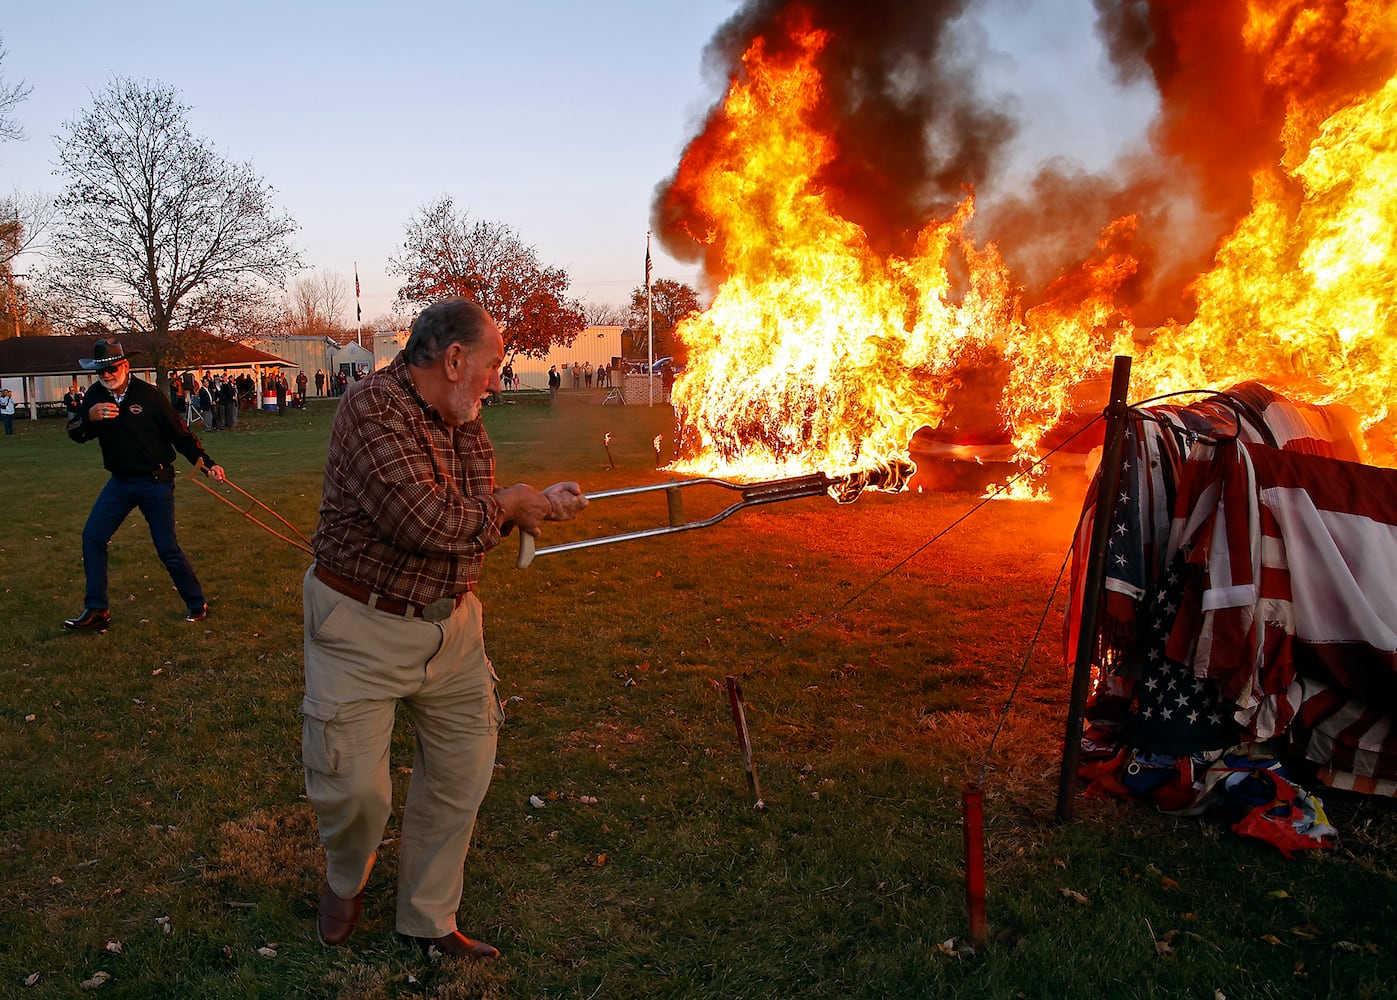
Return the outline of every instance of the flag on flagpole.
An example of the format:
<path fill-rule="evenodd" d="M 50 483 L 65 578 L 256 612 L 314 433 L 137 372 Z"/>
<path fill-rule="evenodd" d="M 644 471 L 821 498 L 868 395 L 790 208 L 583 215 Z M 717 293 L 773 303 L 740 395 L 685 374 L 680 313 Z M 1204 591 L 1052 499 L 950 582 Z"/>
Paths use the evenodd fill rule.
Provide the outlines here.
<path fill-rule="evenodd" d="M 646 369 L 649 394 L 649 405 L 654 406 L 654 350 L 653 321 L 654 317 L 652 297 L 651 280 L 652 263 L 650 249 L 651 233 L 647 232 L 647 245 L 645 266 L 646 278 L 647 336 L 648 342 L 647 355 L 648 359 Z"/>
<path fill-rule="evenodd" d="M 355 283 L 356 307 L 356 322 L 362 322 L 362 309 L 360 303 L 360 284 L 357 272 L 357 261 L 354 265 Z"/>

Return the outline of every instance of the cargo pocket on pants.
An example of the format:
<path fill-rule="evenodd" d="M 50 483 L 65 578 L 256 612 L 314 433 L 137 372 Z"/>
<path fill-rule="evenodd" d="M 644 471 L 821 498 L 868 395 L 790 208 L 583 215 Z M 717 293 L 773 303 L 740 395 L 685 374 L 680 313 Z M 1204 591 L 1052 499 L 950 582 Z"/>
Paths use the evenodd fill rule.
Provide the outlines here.
<path fill-rule="evenodd" d="M 303 726 L 302 742 L 303 766 L 309 771 L 331 775 L 338 773 L 339 753 L 333 739 L 333 724 L 339 709 L 338 704 L 306 697 L 302 700 Z"/>
<path fill-rule="evenodd" d="M 486 663 L 490 679 L 490 698 L 493 708 L 493 722 L 492 729 L 497 734 L 503 728 L 506 718 L 504 709 L 505 704 L 500 695 L 499 688 L 499 678 L 487 656 Z"/>

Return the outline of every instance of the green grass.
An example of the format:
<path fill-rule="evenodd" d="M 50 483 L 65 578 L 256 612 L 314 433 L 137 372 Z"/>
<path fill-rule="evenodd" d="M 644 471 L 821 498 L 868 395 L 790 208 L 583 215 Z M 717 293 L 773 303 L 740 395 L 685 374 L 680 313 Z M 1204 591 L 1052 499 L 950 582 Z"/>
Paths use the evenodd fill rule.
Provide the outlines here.
<path fill-rule="evenodd" d="M 0 996 L 91 996 L 79 985 L 100 970 L 112 976 L 94 995 L 120 997 L 746 997 L 1383 997 L 1397 994 L 1397 813 L 1391 802 L 1324 794 L 1342 836 L 1338 850 L 1291 859 L 1207 821 L 1173 819 L 1126 803 L 1079 801 L 1071 824 L 1052 819 L 1069 676 L 1059 659 L 1060 597 L 989 760 L 988 745 L 1044 610 L 1067 545 L 1078 502 L 990 504 L 930 546 L 927 542 L 977 503 L 964 494 L 869 496 L 842 508 L 821 497 L 743 511 L 713 529 L 539 558 L 528 571 L 514 570 L 514 540 L 486 561 L 487 639 L 509 718 L 468 866 L 461 927 L 503 949 L 502 961 L 483 967 L 428 963 L 394 937 L 395 820 L 368 888 L 364 921 L 347 948 L 321 948 L 312 924 L 323 864 L 299 766 L 300 581 L 308 559 L 189 482 L 178 487 L 180 535 L 211 597 L 212 618 L 190 627 L 137 514 L 112 543 L 113 628 L 104 636 L 65 634 L 59 623 L 81 607 L 80 528 L 104 477 L 96 444 L 79 449 L 49 420 L 24 422 L 0 446 L 5 517 L 0 522 L 0 767 Z M 668 408 L 602 406 L 578 394 L 557 407 L 501 406 L 486 411 L 503 483 L 577 479 L 590 490 L 658 481 L 651 440 L 673 438 Z M 255 413 L 205 443 L 236 483 L 310 534 L 314 524 L 332 403 L 283 416 Z M 990 943 L 977 953 L 956 953 L 966 934 L 959 794 L 984 766 Z M 556 526 L 543 542 L 665 524 L 663 498 L 598 502 L 576 525 Z M 765 809 L 754 810 L 736 748 L 724 677 L 741 676 Z M 735 496 L 685 497 L 688 517 L 705 517 Z M 410 732 L 399 725 L 394 764 L 410 762 Z"/>

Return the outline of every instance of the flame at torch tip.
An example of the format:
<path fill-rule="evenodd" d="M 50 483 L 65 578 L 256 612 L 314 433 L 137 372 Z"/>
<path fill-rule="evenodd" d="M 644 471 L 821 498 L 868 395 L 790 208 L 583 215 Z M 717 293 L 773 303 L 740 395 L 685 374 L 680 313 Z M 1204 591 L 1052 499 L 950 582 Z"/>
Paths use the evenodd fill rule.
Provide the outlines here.
<path fill-rule="evenodd" d="M 916 471 L 916 465 L 909 461 L 894 460 L 833 478 L 828 492 L 831 497 L 841 504 L 853 502 L 866 490 L 896 493 L 906 489 Z"/>

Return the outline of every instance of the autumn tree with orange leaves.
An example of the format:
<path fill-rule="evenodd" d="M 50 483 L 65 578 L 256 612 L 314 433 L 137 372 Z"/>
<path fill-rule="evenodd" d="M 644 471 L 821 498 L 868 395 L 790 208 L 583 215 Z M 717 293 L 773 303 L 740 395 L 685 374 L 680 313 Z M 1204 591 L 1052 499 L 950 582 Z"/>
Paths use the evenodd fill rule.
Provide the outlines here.
<path fill-rule="evenodd" d="M 465 212 L 457 213 L 451 197 L 445 195 L 423 207 L 407 222 L 401 255 L 390 259 L 388 271 L 406 279 L 398 291 L 398 301 L 420 307 L 454 295 L 474 300 L 489 312 L 499 326 L 504 339 L 506 356 L 544 357 L 554 345 L 568 346 L 587 325 L 581 304 L 566 295 L 571 280 L 563 269 L 542 267 L 535 249 L 527 244 L 507 225 L 471 219 Z"/>

